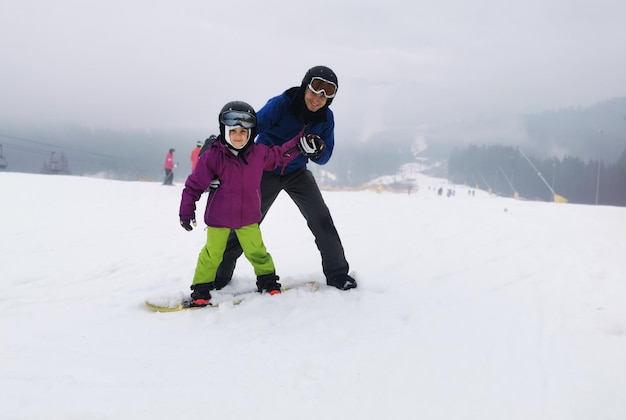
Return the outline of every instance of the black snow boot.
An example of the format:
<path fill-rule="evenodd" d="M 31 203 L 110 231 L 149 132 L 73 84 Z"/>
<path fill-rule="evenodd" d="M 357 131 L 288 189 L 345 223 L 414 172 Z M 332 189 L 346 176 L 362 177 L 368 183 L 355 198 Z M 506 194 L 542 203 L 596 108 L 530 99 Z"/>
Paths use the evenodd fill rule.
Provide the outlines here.
<path fill-rule="evenodd" d="M 201 283 L 190 286 L 193 291 L 191 294 L 191 300 L 192 298 L 191 306 L 206 306 L 210 304 L 211 295 L 209 290 L 213 290 L 215 287 L 213 283 Z"/>
<path fill-rule="evenodd" d="M 281 285 L 282 284 L 278 283 L 279 277 L 274 274 L 270 274 L 266 275 L 262 275 L 257 277 L 257 288 L 260 293 L 266 292 L 273 295 L 276 294 L 281 293 Z"/>
<path fill-rule="evenodd" d="M 347 290 L 358 287 L 356 280 L 347 274 L 342 274 L 329 279 L 327 279 L 327 285 L 332 286 L 341 290 Z"/>

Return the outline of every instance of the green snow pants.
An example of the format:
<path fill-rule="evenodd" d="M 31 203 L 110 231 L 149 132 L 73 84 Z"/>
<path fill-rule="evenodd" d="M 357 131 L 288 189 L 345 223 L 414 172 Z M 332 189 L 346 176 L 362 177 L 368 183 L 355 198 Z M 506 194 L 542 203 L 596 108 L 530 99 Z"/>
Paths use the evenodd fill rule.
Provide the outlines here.
<path fill-rule="evenodd" d="M 222 261 L 224 252 L 231 229 L 229 228 L 221 228 L 207 227 L 207 240 L 206 244 L 200 252 L 193 280 L 193 285 L 204 283 L 210 283 L 215 280 L 217 269 Z M 234 231 L 242 247 L 245 257 L 249 260 L 253 267 L 256 276 L 271 274 L 275 274 L 275 267 L 271 256 L 267 251 L 262 239 L 259 223 L 248 225 Z"/>

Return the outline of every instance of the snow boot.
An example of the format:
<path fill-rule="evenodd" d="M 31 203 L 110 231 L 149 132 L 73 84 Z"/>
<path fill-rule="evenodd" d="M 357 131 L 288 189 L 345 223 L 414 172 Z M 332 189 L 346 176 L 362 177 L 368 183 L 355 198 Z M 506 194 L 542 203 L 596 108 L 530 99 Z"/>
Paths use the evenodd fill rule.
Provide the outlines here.
<path fill-rule="evenodd" d="M 212 281 L 211 283 L 201 283 L 190 286 L 193 291 L 191 294 L 191 301 L 190 306 L 201 307 L 209 305 L 211 297 L 210 290 L 213 290 L 215 287 Z"/>
<path fill-rule="evenodd" d="M 358 287 L 356 280 L 347 274 L 342 274 L 326 280 L 327 281 L 327 285 L 332 286 L 341 290 L 347 290 Z"/>
<path fill-rule="evenodd" d="M 267 292 L 268 294 L 273 295 L 281 293 L 281 285 L 282 284 L 278 283 L 279 277 L 274 274 L 270 274 L 266 275 L 262 275 L 257 277 L 257 288 L 259 293 Z"/>

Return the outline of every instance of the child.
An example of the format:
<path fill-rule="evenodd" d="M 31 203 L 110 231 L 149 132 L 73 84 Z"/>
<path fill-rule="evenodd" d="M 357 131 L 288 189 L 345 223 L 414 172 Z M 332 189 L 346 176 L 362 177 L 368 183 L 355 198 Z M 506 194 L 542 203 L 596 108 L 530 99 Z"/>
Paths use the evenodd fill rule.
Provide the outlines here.
<path fill-rule="evenodd" d="M 196 202 L 214 179 L 218 178 L 220 182 L 218 189 L 210 189 L 204 217 L 207 228 L 207 242 L 199 255 L 191 289 L 192 306 L 209 306 L 217 269 L 222 260 L 228 236 L 233 229 L 242 246 L 246 257 L 254 267 L 258 292 L 279 293 L 281 288 L 271 255 L 266 250 L 259 227 L 261 219 L 260 185 L 263 172 L 285 165 L 298 156 L 298 150 L 307 150 L 320 146 L 303 136 L 302 132 L 280 147 L 253 143 L 256 133 L 256 111 L 245 102 L 235 101 L 225 104 L 219 115 L 220 136 L 200 157 L 193 173 L 187 178 L 180 205 L 180 225 L 189 232 L 195 224 Z"/>

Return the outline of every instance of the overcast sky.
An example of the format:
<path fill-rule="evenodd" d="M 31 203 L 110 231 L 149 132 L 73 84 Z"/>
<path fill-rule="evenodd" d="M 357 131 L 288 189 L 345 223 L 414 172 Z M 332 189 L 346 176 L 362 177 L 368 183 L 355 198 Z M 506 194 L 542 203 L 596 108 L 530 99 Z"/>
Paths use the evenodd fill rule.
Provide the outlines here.
<path fill-rule="evenodd" d="M 351 130 L 355 139 L 364 139 L 378 131 L 504 114 L 525 113 L 579 105 L 589 105 L 626 94 L 626 0 L 396 0 L 348 2 L 333 0 L 302 2 L 290 0 L 234 1 L 180 0 L 0 0 L 0 121 L 67 122 L 102 127 L 144 129 L 216 127 L 217 112 L 226 101 L 243 99 L 258 109 L 271 97 L 300 82 L 307 68 L 323 63 L 336 71 L 341 89 L 333 105 L 338 123 Z"/>

